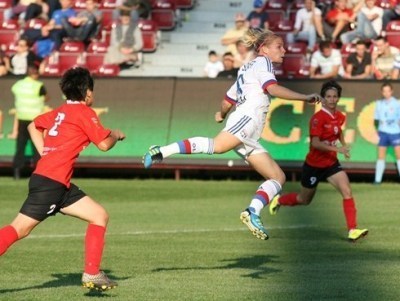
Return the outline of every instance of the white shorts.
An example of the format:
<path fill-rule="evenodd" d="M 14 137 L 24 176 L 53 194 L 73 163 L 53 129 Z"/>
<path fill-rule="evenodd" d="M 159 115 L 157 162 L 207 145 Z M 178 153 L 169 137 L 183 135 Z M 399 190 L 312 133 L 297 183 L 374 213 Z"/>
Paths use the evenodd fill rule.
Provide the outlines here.
<path fill-rule="evenodd" d="M 237 147 L 235 150 L 239 155 L 245 159 L 252 154 L 267 153 L 267 151 L 259 142 L 263 128 L 263 124 L 261 124 L 253 118 L 246 115 L 232 113 L 229 117 L 223 130 L 233 135 L 239 139 L 243 144 Z"/>

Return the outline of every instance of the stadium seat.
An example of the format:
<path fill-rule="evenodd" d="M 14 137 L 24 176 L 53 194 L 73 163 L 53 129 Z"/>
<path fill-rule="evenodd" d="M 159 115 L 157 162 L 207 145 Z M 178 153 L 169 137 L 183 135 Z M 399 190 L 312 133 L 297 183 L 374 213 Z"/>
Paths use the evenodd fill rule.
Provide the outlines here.
<path fill-rule="evenodd" d="M 69 41 L 67 42 L 63 42 L 60 47 L 59 51 L 61 52 L 59 53 L 83 53 L 85 50 L 85 45 L 83 42 L 75 41 Z"/>
<path fill-rule="evenodd" d="M 189 9 L 193 7 L 194 5 L 194 0 L 176 0 L 176 7 L 180 9 Z"/>
<path fill-rule="evenodd" d="M 88 52 L 86 53 L 105 53 L 107 52 L 108 44 L 104 42 L 100 41 L 92 41 L 88 46 L 86 51 Z"/>
<path fill-rule="evenodd" d="M 84 58 L 84 54 L 82 53 L 72 53 L 60 52 L 58 56 L 58 64 L 60 73 L 62 74 L 67 70 L 73 67 L 78 66 L 83 66 L 85 65 Z"/>
<path fill-rule="evenodd" d="M 294 9 L 297 10 L 303 8 L 304 8 L 304 0 L 295 0 L 293 4 Z"/>
<path fill-rule="evenodd" d="M 156 1 L 152 8 L 151 15 L 151 19 L 157 23 L 159 28 L 162 30 L 171 30 L 175 28 L 176 24 L 176 20 L 175 13 L 176 5 L 174 0 L 159 0 L 157 1 Z"/>
<path fill-rule="evenodd" d="M 286 54 L 282 64 L 282 68 L 288 78 L 304 78 L 309 76 L 309 65 L 304 55 L 302 54 L 288 54 L 287 56 Z"/>
<path fill-rule="evenodd" d="M 392 46 L 396 47 L 400 47 L 400 20 L 393 20 L 395 21 L 391 21 L 387 24 L 386 31 L 386 36 L 388 43 Z"/>
<path fill-rule="evenodd" d="M 300 54 L 305 55 L 307 51 L 307 45 L 306 43 L 298 42 L 293 42 L 295 43 L 290 43 L 286 45 L 286 54 Z"/>
<path fill-rule="evenodd" d="M 268 20 L 268 21 L 272 28 L 273 26 L 273 25 L 279 22 L 279 21 L 284 19 L 285 12 L 282 10 L 266 10 L 266 13 L 267 11 L 269 17 Z"/>
<path fill-rule="evenodd" d="M 76 9 L 85 9 L 86 7 L 86 0 L 74 0 L 73 3 L 73 8 Z"/>
<path fill-rule="evenodd" d="M 17 20 L 11 19 L 9 20 L 5 20 L 1 23 L 0 28 L 0 29 L 5 30 L 17 30 L 19 29 L 19 25 Z"/>
<path fill-rule="evenodd" d="M 270 25 L 271 29 L 280 32 L 289 32 L 293 31 L 294 27 L 293 21 L 292 21 L 288 19 L 282 19 L 277 22 Z"/>
<path fill-rule="evenodd" d="M 34 18 L 35 19 L 30 19 L 25 25 L 25 29 L 40 29 L 45 25 L 48 23 L 46 21 L 42 19 Z"/>
<path fill-rule="evenodd" d="M 349 55 L 350 53 L 354 53 L 356 51 L 356 47 L 355 46 L 357 45 L 350 43 L 346 43 L 348 44 L 343 44 L 340 50 L 340 51 L 343 57 L 343 55 Z"/>
<path fill-rule="evenodd" d="M 58 62 L 56 61 L 54 61 L 54 54 L 45 58 L 42 63 L 44 67 L 41 73 L 42 76 L 59 76 L 61 75 Z"/>
<path fill-rule="evenodd" d="M 91 73 L 96 73 L 99 68 L 103 65 L 105 55 L 107 52 L 108 44 L 104 42 L 93 42 L 91 43 L 90 43 L 87 49 L 86 56 L 85 60 L 87 68 L 89 69 Z"/>
<path fill-rule="evenodd" d="M 120 67 L 118 65 L 112 64 L 105 64 L 101 66 L 93 73 L 93 74 L 97 76 L 104 77 L 114 77 L 118 76 L 120 71 Z"/>
<path fill-rule="evenodd" d="M 287 1 L 285 0 L 270 0 L 265 3 L 264 10 L 286 10 L 287 6 Z"/>
<path fill-rule="evenodd" d="M 156 22 L 152 20 L 150 20 L 140 19 L 138 25 L 141 30 L 143 41 L 143 46 L 142 51 L 145 52 L 152 52 L 156 51 L 158 44 L 157 31 L 158 33 L 158 26 Z"/>
<path fill-rule="evenodd" d="M 116 7 L 116 2 L 118 1 L 114 0 L 102 0 L 100 3 L 100 7 L 99 7 L 101 10 L 106 9 L 115 9 Z"/>
<path fill-rule="evenodd" d="M 12 2 L 14 1 L 11 0 L 0 0 L 0 9 L 4 10 L 5 9 L 10 8 L 12 6 Z"/>
<path fill-rule="evenodd" d="M 0 49 L 5 49 L 6 53 L 7 51 L 10 47 L 16 43 L 19 38 L 19 36 L 18 23 L 11 20 L 9 21 L 5 21 L 1 23 L 0 28 Z"/>
<path fill-rule="evenodd" d="M 396 2 L 397 1 L 385 0 L 380 0 L 376 1 L 375 5 L 384 9 L 387 9 L 391 8 L 392 2 Z"/>
<path fill-rule="evenodd" d="M 113 21 L 113 9 L 102 9 L 102 16 L 101 25 L 103 29 L 109 29 L 110 31 Z"/>

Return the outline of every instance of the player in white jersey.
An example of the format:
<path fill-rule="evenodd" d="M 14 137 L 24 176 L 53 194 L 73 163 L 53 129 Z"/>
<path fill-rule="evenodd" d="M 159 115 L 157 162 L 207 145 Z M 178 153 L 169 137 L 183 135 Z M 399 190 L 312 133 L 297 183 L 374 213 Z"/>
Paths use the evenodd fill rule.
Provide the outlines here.
<path fill-rule="evenodd" d="M 241 154 L 250 165 L 261 175 L 265 178 L 265 182 L 260 185 L 248 208 L 241 213 L 240 218 L 256 237 L 264 240 L 268 239 L 268 234 L 260 219 L 260 212 L 281 190 L 285 180 L 285 175 L 279 166 L 259 142 L 265 123 L 271 97 L 277 97 L 285 99 L 305 101 L 311 103 L 320 102 L 321 98 L 318 94 L 307 95 L 295 92 L 279 85 L 274 74 L 273 63 L 282 63 L 285 52 L 284 45 L 282 38 L 270 31 L 264 31 L 257 29 L 250 29 L 242 39 L 248 48 L 252 48 L 257 55 L 255 59 L 244 65 L 239 70 L 237 80 L 227 92 L 221 104 L 221 109 L 215 115 L 215 120 L 219 123 L 223 121 L 232 108 L 235 107 L 235 111 L 230 115 L 223 130 L 215 138 L 195 137 L 179 141 L 166 146 L 152 146 L 144 156 L 143 161 L 145 168 L 150 168 L 152 164 L 174 154 L 193 154 L 198 153 L 219 154 L 234 150 Z"/>
<path fill-rule="evenodd" d="M 394 148 L 396 159 L 397 168 L 400 175 L 400 103 L 393 95 L 393 86 L 389 83 L 383 83 L 381 89 L 383 99 L 377 101 L 376 103 L 374 119 L 378 128 L 379 141 L 378 146 L 378 157 L 375 170 L 375 184 L 380 184 L 384 173 L 387 148 L 391 146 Z"/>

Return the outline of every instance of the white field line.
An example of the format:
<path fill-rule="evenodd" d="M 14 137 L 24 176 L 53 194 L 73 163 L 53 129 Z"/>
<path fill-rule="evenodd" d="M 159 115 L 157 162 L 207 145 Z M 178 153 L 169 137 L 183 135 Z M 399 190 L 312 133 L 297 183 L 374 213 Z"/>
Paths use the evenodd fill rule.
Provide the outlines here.
<path fill-rule="evenodd" d="M 208 229 L 184 229 L 153 231 L 132 231 L 117 233 L 106 233 L 106 236 L 129 236 L 150 235 L 173 234 L 187 234 L 200 233 L 233 232 L 248 231 L 248 229 L 244 227 L 238 228 Z M 59 234 L 33 234 L 29 235 L 26 239 L 57 238 L 82 237 L 86 234 L 83 232 L 81 233 Z M 320 226 L 302 224 L 296 225 L 268 227 L 268 230 L 287 229 L 296 229 L 315 228 L 319 228 Z"/>

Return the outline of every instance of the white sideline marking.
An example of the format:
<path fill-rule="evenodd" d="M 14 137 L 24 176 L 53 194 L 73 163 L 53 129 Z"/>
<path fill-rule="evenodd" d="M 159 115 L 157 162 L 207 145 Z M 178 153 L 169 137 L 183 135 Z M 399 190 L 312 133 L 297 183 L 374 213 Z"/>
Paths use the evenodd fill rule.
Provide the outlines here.
<path fill-rule="evenodd" d="M 235 228 L 213 229 L 199 229 L 175 230 L 153 231 L 131 231 L 119 233 L 107 233 L 106 236 L 125 236 L 146 235 L 169 234 L 201 233 L 222 232 L 231 232 L 248 231 L 247 228 L 242 227 L 240 228 Z M 48 238 L 60 238 L 79 237 L 83 237 L 86 233 L 72 233 L 70 234 L 46 234 L 42 235 L 32 234 L 25 238 L 27 239 Z M 285 229 L 298 229 L 313 228 L 317 228 L 320 226 L 308 225 L 303 225 L 299 225 L 279 226 L 272 227 L 268 227 L 268 230 Z"/>

